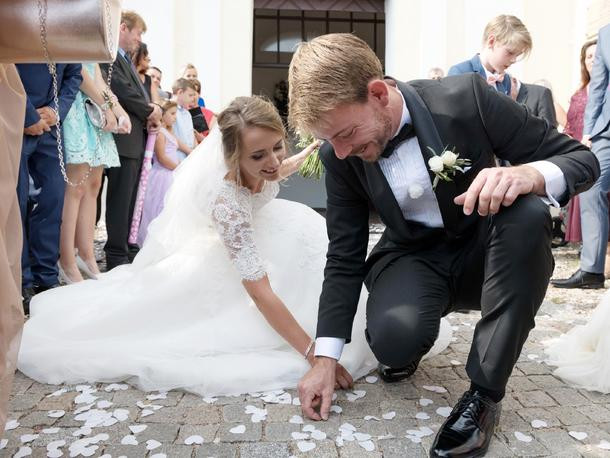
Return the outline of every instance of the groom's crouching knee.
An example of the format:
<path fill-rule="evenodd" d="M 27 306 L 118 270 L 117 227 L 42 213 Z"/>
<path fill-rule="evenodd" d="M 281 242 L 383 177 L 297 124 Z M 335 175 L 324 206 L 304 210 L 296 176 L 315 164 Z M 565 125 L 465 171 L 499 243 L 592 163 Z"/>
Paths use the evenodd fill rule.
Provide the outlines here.
<path fill-rule="evenodd" d="M 418 361 L 432 347 L 438 334 L 440 324 L 438 320 L 433 320 L 427 324 L 420 319 L 408 320 L 412 317 L 400 316 L 390 310 L 373 320 L 369 319 L 366 332 L 367 339 L 374 354 L 379 362 L 393 368 L 400 368 L 408 366 L 411 362 Z"/>

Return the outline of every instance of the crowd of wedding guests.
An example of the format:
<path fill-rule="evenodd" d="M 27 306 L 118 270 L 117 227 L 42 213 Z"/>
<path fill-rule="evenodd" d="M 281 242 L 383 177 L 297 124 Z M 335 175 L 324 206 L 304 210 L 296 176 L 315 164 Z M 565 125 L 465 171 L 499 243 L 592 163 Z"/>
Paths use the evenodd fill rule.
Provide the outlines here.
<path fill-rule="evenodd" d="M 17 69 L 27 95 L 27 107 L 17 192 L 24 230 L 22 258 L 24 310 L 27 314 L 31 296 L 63 283 L 72 283 L 95 277 L 100 273 L 94 252 L 94 231 L 101 214 L 102 183 L 106 179 L 105 216 L 108 238 L 105 248 L 107 270 L 132 261 L 145 237 L 147 225 L 162 209 L 164 195 L 171 181 L 171 171 L 201 142 L 215 122 L 215 114 L 204 106 L 197 69 L 191 64 L 186 64 L 168 91 L 162 89 L 163 72 L 152 65 L 148 47 L 141 39 L 147 28 L 143 18 L 133 11 L 124 11 L 121 18 L 118 54 L 114 64 L 57 64 L 59 120 L 54 109 L 53 79 L 46 64 L 18 64 Z M 151 136 L 152 169 L 148 177 L 148 188 L 135 241 L 129 238 L 146 143 Z M 57 135 L 57 125 L 61 126 L 61 135 Z"/>
<path fill-rule="evenodd" d="M 29 301 L 33 295 L 63 283 L 72 283 L 95 277 L 100 273 L 94 252 L 94 230 L 100 217 L 102 183 L 106 179 L 105 219 L 108 238 L 104 247 L 107 270 L 131 262 L 145 238 L 148 224 L 162 211 L 164 195 L 171 182 L 172 171 L 204 138 L 215 121 L 215 114 L 204 106 L 197 70 L 192 64 L 186 64 L 169 91 L 162 89 L 163 74 L 158 67 L 152 66 L 148 48 L 141 40 L 147 26 L 141 16 L 131 11 L 124 11 L 121 19 L 118 56 L 113 64 L 61 64 L 57 65 L 59 112 L 63 136 L 58 136 L 55 127 L 58 122 L 53 106 L 52 78 L 45 64 L 21 64 L 17 67 L 28 97 L 18 188 L 18 195 L 24 231 L 22 259 L 24 308 L 27 314 Z M 541 79 L 529 85 L 510 74 L 510 67 L 517 61 L 528 57 L 533 47 L 531 36 L 525 25 L 515 16 L 500 15 L 489 22 L 484 31 L 481 49 L 470 59 L 452 66 L 447 74 L 478 73 L 494 88 L 528 107 L 531 113 L 590 146 L 591 121 L 587 124 L 585 115 L 596 46 L 595 40 L 583 44 L 580 58 L 581 82 L 571 99 L 567 113 L 553 97 L 549 83 Z M 608 214 L 607 205 L 584 209 L 576 196 L 563 211 L 566 242 L 581 241 L 581 212 L 588 211 L 588 220 Z M 566 281 L 553 281 L 556 287 L 604 287 L 604 257 Z M 151 136 L 157 136 L 151 145 L 152 161 L 140 224 L 134 231 L 132 222 L 147 140 Z M 427 78 L 440 79 L 446 75 L 442 68 L 431 68 Z M 608 231 L 608 223 L 595 226 L 600 232 Z"/>

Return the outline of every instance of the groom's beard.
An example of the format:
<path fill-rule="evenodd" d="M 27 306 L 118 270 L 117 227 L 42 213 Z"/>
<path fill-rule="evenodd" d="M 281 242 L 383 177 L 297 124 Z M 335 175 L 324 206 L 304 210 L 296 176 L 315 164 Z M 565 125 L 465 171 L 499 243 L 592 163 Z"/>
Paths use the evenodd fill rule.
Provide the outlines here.
<path fill-rule="evenodd" d="M 377 150 L 374 156 L 375 157 L 363 158 L 364 161 L 369 162 L 376 162 L 379 158 L 387 145 L 392 136 L 392 126 L 391 117 L 383 113 L 375 113 L 374 118 L 374 123 L 379 126 L 379 131 L 375 140 L 371 142 Z"/>

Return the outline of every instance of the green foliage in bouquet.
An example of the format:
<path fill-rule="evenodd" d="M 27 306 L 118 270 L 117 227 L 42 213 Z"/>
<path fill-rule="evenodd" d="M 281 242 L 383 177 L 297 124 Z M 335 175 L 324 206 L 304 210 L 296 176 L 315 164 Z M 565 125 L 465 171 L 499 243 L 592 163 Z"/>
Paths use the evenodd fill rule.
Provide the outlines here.
<path fill-rule="evenodd" d="M 321 178 L 324 168 L 318 154 L 320 148 L 316 148 L 313 153 L 310 154 L 301 165 L 299 169 L 299 174 L 305 178 L 313 178 L 318 180 Z M 300 149 L 304 149 L 314 141 L 314 139 L 310 134 L 305 136 L 300 136 L 299 141 L 296 146 Z"/>

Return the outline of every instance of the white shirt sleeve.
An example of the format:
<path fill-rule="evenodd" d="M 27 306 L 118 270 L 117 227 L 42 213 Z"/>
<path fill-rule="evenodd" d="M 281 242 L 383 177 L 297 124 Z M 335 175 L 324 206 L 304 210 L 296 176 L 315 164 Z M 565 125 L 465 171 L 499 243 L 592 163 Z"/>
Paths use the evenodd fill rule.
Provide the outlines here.
<path fill-rule="evenodd" d="M 557 201 L 565 192 L 567 188 L 567 184 L 562 171 L 557 165 L 548 161 L 536 161 L 531 163 L 525 164 L 534 168 L 542 174 L 545 180 L 545 189 L 547 196 L 542 198 L 545 203 L 552 205 L 557 208 L 561 207 Z"/>
<path fill-rule="evenodd" d="M 344 345 L 345 345 L 345 339 L 341 338 L 331 337 L 319 337 L 316 339 L 315 352 L 315 356 L 320 356 L 329 357 L 334 359 L 338 361 L 340 359 Z"/>

